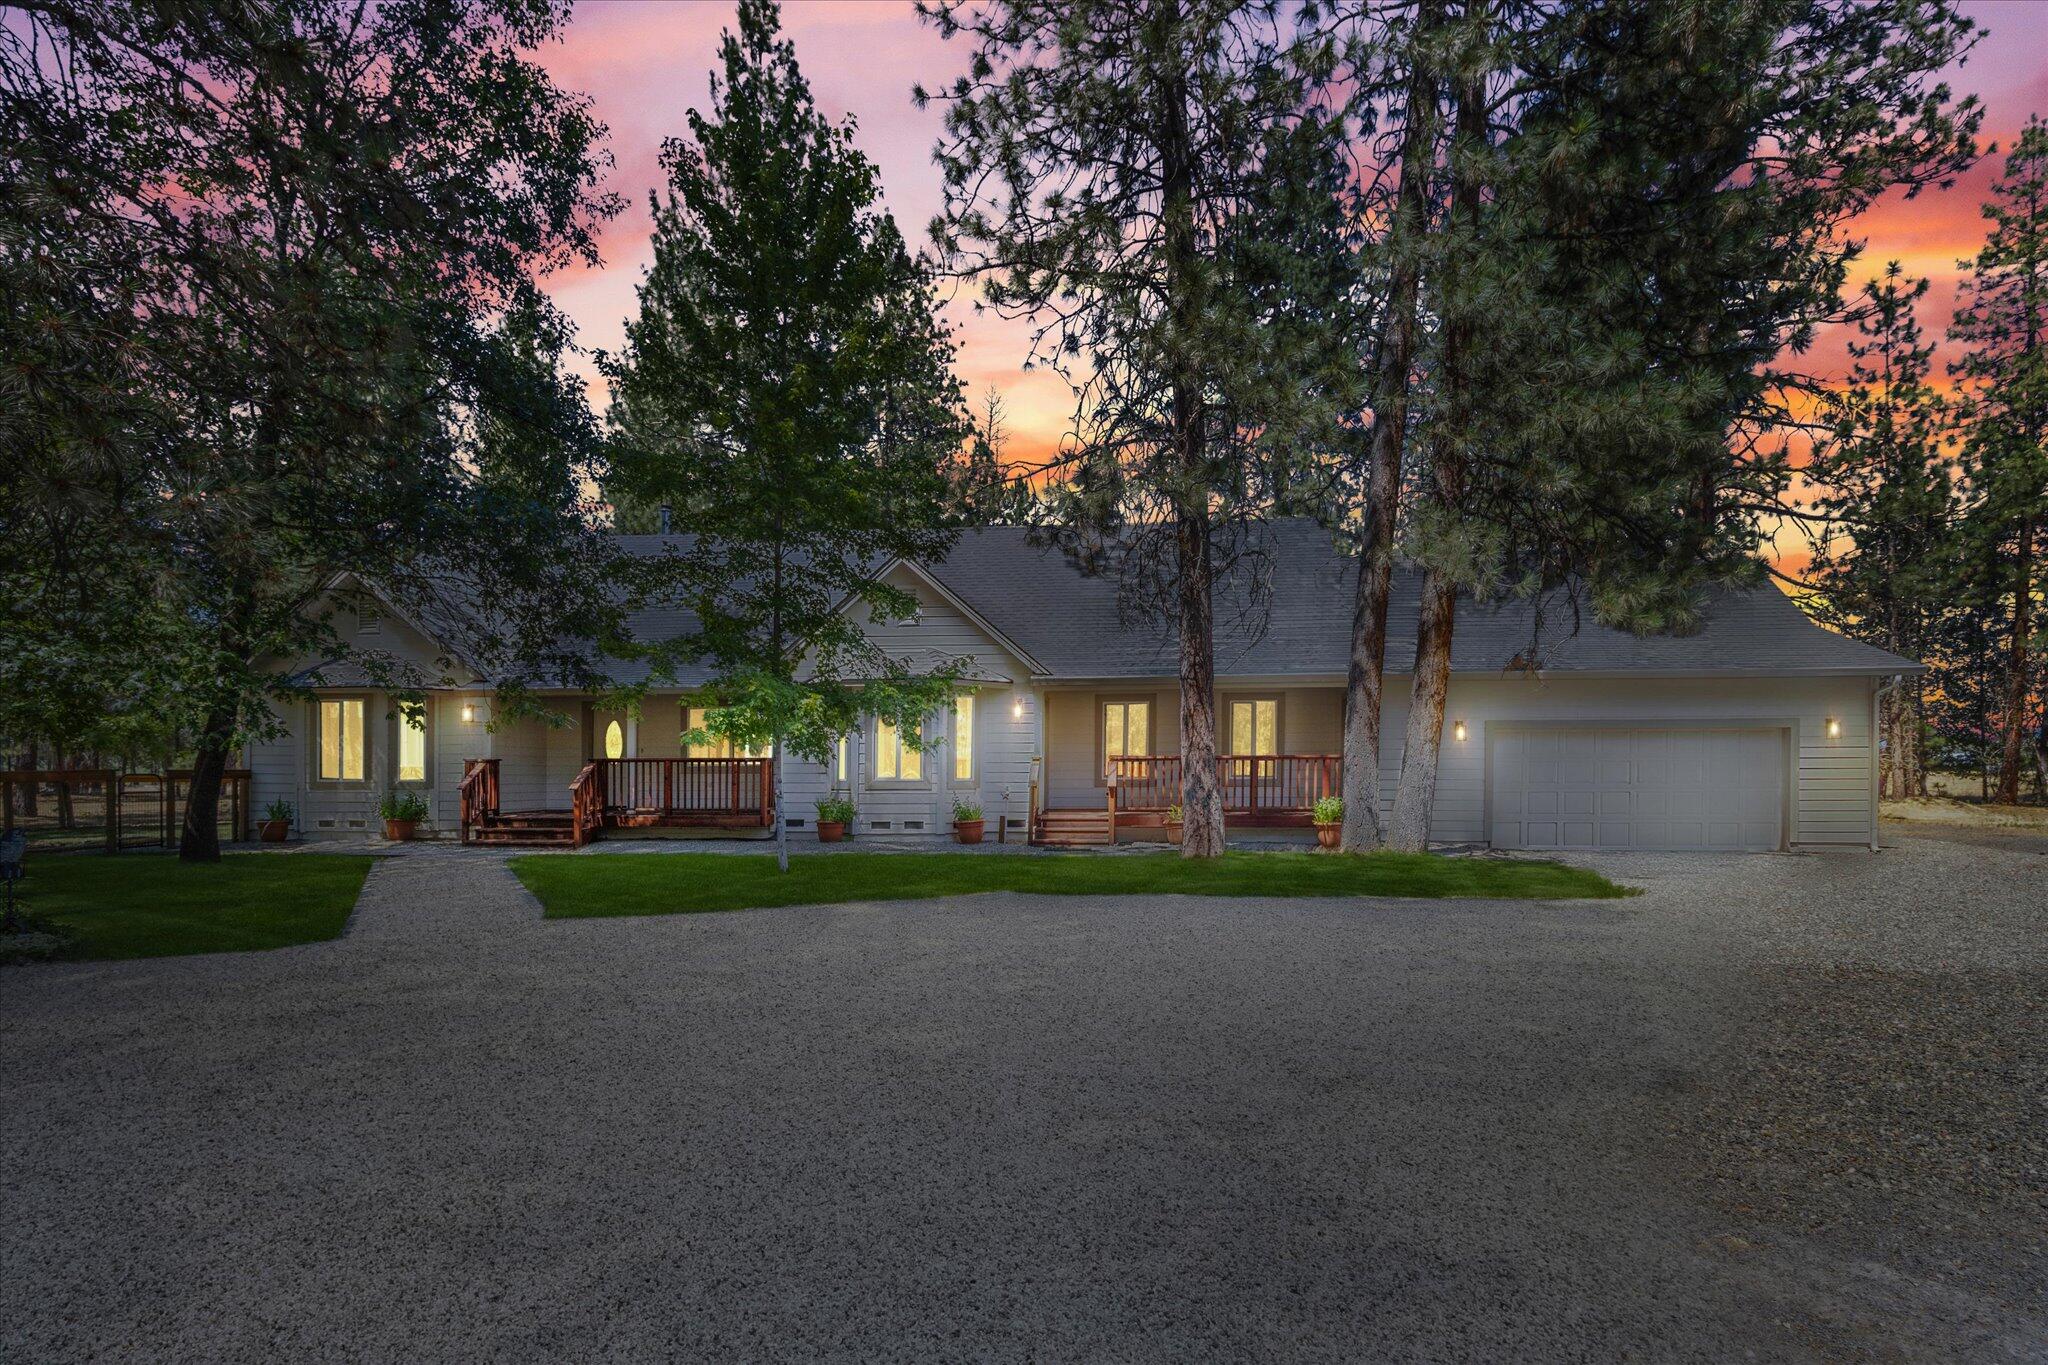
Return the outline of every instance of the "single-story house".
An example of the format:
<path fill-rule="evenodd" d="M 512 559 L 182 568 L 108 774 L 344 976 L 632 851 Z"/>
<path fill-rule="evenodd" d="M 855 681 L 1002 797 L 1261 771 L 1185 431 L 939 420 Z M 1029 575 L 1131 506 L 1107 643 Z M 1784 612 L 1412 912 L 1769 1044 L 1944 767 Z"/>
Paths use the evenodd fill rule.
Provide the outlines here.
<path fill-rule="evenodd" d="M 1460 605 L 1432 839 L 1518 849 L 1771 849 L 1876 843 L 1876 714 L 1880 689 L 1921 665 L 1820 628 L 1775 587 L 1715 595 L 1697 633 L 1644 638 L 1602 626 L 1555 600 Z M 983 807 L 991 837 L 1068 843 L 1155 836 L 1177 785 L 1180 741 L 1172 632 L 1119 614 L 1116 587 L 1012 527 L 967 532 L 941 562 L 891 564 L 885 575 L 922 604 L 913 620 L 862 623 L 882 648 L 903 659 L 966 659 L 968 677 L 952 706 L 926 721 L 922 753 L 884 724 L 870 723 L 827 764 L 791 759 L 784 775 L 788 826 L 806 830 L 818 799 L 839 792 L 857 804 L 854 836 L 947 836 L 956 799 Z M 254 805 L 290 800 L 305 838 L 368 836 L 386 790 L 414 789 L 429 801 L 431 832 L 486 842 L 579 842 L 615 831 L 765 830 L 772 824 L 772 756 L 681 744 L 699 676 L 650 693 L 637 715 L 605 710 L 585 695 L 554 698 L 568 725 L 513 718 L 494 726 L 490 679 L 473 675 L 433 691 L 421 726 L 405 723 L 387 694 L 329 671 L 312 699 L 284 707 L 284 736 L 248 747 Z M 1260 542 L 1260 611 L 1219 602 L 1216 660 L 1217 735 L 1228 822 L 1241 826 L 1302 827 L 1314 798 L 1336 790 L 1355 565 L 1312 523 L 1273 525 Z M 1381 794 L 1390 805 L 1401 759 L 1420 574 L 1396 572 L 1388 649 Z M 426 663 L 451 656 L 421 616 L 388 603 L 363 609 L 353 626 L 377 648 Z M 632 624 L 643 636 L 689 628 L 676 614 L 646 613 Z M 625 549 L 652 554 L 660 537 L 622 537 Z"/>

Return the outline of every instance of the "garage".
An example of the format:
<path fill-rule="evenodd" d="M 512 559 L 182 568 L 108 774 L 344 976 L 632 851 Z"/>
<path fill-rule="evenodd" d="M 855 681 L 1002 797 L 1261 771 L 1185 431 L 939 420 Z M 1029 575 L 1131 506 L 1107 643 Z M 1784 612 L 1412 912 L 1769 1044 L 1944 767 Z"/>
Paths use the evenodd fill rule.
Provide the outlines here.
<path fill-rule="evenodd" d="M 1488 798 L 1492 845 L 1518 849 L 1776 850 L 1785 843 L 1786 732 L 1780 728 L 1606 727 L 1557 725 L 1506 729 L 1492 740 Z"/>

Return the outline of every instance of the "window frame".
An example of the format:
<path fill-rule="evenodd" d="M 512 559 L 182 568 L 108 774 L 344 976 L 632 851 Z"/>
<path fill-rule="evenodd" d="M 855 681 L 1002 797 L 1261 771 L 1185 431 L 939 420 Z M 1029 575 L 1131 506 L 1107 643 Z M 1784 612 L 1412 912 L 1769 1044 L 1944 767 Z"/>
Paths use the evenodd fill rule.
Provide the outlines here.
<path fill-rule="evenodd" d="M 1097 760 L 1095 767 L 1094 784 L 1099 787 L 1107 787 L 1107 765 L 1110 755 L 1107 750 L 1107 712 L 1113 706 L 1128 707 L 1133 704 L 1143 704 L 1146 708 L 1146 734 L 1144 748 L 1135 750 L 1130 747 L 1128 709 L 1124 716 L 1125 746 L 1124 756 L 1158 756 L 1157 742 L 1159 701 L 1155 694 L 1132 693 L 1128 694 L 1095 694 L 1095 745 Z"/>
<path fill-rule="evenodd" d="M 1264 758 L 1279 757 L 1287 752 L 1285 737 L 1286 707 L 1284 694 L 1259 692 L 1226 693 L 1222 698 L 1218 744 L 1219 753 L 1227 757 Z M 1240 705 L 1252 706 L 1251 728 L 1253 746 L 1257 743 L 1257 705 L 1268 702 L 1273 706 L 1274 754 L 1266 755 L 1253 751 L 1241 753 L 1236 750 L 1233 737 L 1235 708 Z M 1271 779 L 1279 772 L 1278 764 L 1262 763 L 1257 765 L 1257 777 L 1261 780 Z"/>
<path fill-rule="evenodd" d="M 982 726 L 980 721 L 978 692 L 970 691 L 956 692 L 947 718 L 953 749 L 948 762 L 949 785 L 956 787 L 973 787 L 979 784 L 979 755 Z M 963 751 L 960 740 L 959 723 L 964 703 L 968 722 L 968 741 L 964 751 L 968 769 L 964 776 L 958 771 Z"/>
<path fill-rule="evenodd" d="M 915 751 L 906 746 L 896 728 L 883 718 L 875 717 L 870 728 L 872 739 L 872 756 L 869 780 L 876 788 L 927 789 L 933 784 L 926 761 L 930 753 L 930 746 Z M 884 726 L 892 731 L 891 756 L 895 759 L 898 776 L 883 776 L 881 766 L 885 748 L 882 736 Z M 901 777 L 902 756 L 907 753 L 916 754 L 920 772 L 914 777 Z M 918 729 L 921 741 L 926 739 L 926 723 L 920 722 Z"/>
<path fill-rule="evenodd" d="M 373 768 L 373 755 L 367 724 L 370 696 L 364 692 L 316 696 L 310 704 L 312 715 L 308 731 L 309 751 L 309 785 L 327 789 L 359 788 L 370 785 Z M 357 731 L 361 775 L 353 778 L 344 775 L 330 778 L 322 774 L 324 715 L 327 704 L 338 704 L 345 707 L 352 702 L 358 709 Z M 340 755 L 339 772 L 346 774 L 346 753 Z"/>
<path fill-rule="evenodd" d="M 392 745 L 394 786 L 432 787 L 434 772 L 432 743 L 432 698 L 421 705 L 419 730 L 421 749 L 420 777 L 404 778 L 404 745 L 406 733 L 409 728 L 403 708 L 394 703 L 392 710 Z"/>

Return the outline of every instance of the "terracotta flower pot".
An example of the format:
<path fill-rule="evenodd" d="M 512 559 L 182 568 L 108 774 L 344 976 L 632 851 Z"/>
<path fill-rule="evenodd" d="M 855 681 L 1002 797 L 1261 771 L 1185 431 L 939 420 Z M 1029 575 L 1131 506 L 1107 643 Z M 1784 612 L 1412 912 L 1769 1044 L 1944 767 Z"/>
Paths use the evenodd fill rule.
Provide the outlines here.
<path fill-rule="evenodd" d="M 387 841 L 398 842 L 408 842 L 415 838 L 418 822 L 406 820 L 394 820 L 388 819 L 383 821 L 384 835 Z"/>
<path fill-rule="evenodd" d="M 982 843 L 986 820 L 954 821 L 954 828 L 958 842 L 962 844 L 977 844 Z"/>
<path fill-rule="evenodd" d="M 1183 823 L 1176 821 L 1170 821 L 1163 824 L 1166 840 L 1172 844 L 1181 844 Z"/>
<path fill-rule="evenodd" d="M 821 843 L 833 843 L 840 842 L 845 838 L 846 826 L 844 822 L 819 820 L 815 825 L 818 838 Z"/>
<path fill-rule="evenodd" d="M 1318 845 L 1325 849 L 1335 849 L 1339 847 L 1342 827 L 1340 823 L 1319 823 L 1315 825 Z"/>
<path fill-rule="evenodd" d="M 267 843 L 281 843 L 287 841 L 290 831 L 290 820 L 264 820 L 259 823 L 260 841 Z"/>

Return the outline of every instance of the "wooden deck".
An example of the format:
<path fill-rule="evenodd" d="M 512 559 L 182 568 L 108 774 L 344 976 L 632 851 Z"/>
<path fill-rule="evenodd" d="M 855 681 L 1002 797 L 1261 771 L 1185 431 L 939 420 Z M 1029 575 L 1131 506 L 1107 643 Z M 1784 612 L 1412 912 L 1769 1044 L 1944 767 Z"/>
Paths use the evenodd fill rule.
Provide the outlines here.
<path fill-rule="evenodd" d="M 1033 812 L 1032 842 L 1046 844 L 1114 844 L 1118 829 L 1163 828 L 1168 808 L 1181 802 L 1183 767 L 1180 755 L 1120 756 L 1109 760 L 1103 808 L 1051 808 Z M 1341 754 L 1295 754 L 1264 756 L 1218 756 L 1217 763 L 1226 825 L 1259 828 L 1307 827 L 1312 824 L 1315 801 L 1341 792 Z"/>
<path fill-rule="evenodd" d="M 736 831 L 768 828 L 773 824 L 774 758 L 678 758 L 674 759 L 597 759 L 587 763 L 570 786 L 571 807 L 566 811 L 504 811 L 501 806 L 500 759 L 468 760 L 461 789 L 461 835 L 463 843 L 578 847 L 608 831 L 698 827 Z"/>

